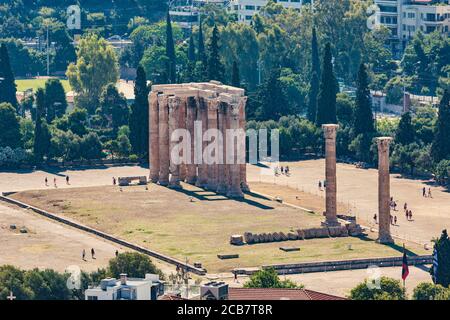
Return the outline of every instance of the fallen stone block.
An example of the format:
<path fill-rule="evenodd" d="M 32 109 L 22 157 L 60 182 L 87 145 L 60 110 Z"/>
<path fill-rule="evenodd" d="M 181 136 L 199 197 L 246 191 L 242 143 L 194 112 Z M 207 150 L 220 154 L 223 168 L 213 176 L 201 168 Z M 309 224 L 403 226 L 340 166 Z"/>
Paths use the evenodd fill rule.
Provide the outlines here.
<path fill-rule="evenodd" d="M 288 239 L 291 240 L 296 240 L 298 239 L 298 235 L 294 233 L 291 233 L 291 232 L 287 234 Z"/>
<path fill-rule="evenodd" d="M 239 258 L 239 254 L 218 254 L 217 257 L 222 260 L 230 259 L 234 259 Z"/>
<path fill-rule="evenodd" d="M 241 235 L 232 235 L 230 238 L 230 244 L 235 245 L 243 245 L 244 243 L 244 237 Z"/>
<path fill-rule="evenodd" d="M 280 247 L 280 251 L 281 250 L 285 252 L 289 252 L 300 251 L 300 248 L 298 247 Z"/>

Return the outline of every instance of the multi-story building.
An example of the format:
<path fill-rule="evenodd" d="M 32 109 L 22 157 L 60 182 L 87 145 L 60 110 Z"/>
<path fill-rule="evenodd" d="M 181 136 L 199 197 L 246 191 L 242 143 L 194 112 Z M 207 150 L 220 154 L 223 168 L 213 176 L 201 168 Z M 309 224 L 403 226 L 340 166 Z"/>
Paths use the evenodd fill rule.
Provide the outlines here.
<path fill-rule="evenodd" d="M 375 4 L 380 8 L 377 19 L 378 23 L 387 27 L 391 32 L 391 45 L 393 53 L 398 55 L 402 53 L 408 41 L 419 31 L 425 34 L 433 32 L 437 30 L 443 34 L 450 35 L 450 9 L 449 0 L 375 0 Z"/>
<path fill-rule="evenodd" d="M 259 11 L 263 7 L 268 3 L 268 0 L 231 0 L 229 5 L 230 11 L 236 13 L 238 18 L 238 21 L 248 23 L 252 20 L 253 15 Z M 277 3 L 281 4 L 286 8 L 291 8 L 295 9 L 300 10 L 303 4 L 312 3 L 314 0 L 277 0 Z"/>
<path fill-rule="evenodd" d="M 150 274 L 146 274 L 144 279 L 128 278 L 126 274 L 120 274 L 120 280 L 113 278 L 108 278 L 101 280 L 99 287 L 85 289 L 85 300 L 157 300 L 158 297 L 164 293 L 164 285 L 159 279 L 159 275 Z"/>
<path fill-rule="evenodd" d="M 170 3 L 170 8 L 169 13 L 172 20 L 185 29 L 190 29 L 193 25 L 197 25 L 199 21 L 199 12 L 202 7 L 209 4 L 216 5 L 222 7 L 228 7 L 230 0 L 175 0 Z"/>

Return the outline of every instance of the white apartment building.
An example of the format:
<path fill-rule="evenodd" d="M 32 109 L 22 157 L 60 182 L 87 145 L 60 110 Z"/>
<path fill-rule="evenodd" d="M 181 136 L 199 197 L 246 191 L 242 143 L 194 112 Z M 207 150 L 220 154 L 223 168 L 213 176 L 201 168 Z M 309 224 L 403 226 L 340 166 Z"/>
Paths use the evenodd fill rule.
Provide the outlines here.
<path fill-rule="evenodd" d="M 231 0 L 229 6 L 230 11 L 236 13 L 238 18 L 238 21 L 246 23 L 250 23 L 254 14 L 256 13 L 263 7 L 268 3 L 268 0 Z M 300 10 L 303 4 L 312 3 L 314 0 L 277 0 L 277 3 L 281 4 L 286 8 L 291 8 L 295 9 Z"/>
<path fill-rule="evenodd" d="M 147 274 L 144 279 L 127 278 L 126 274 L 120 274 L 120 280 L 113 278 L 108 278 L 101 280 L 99 287 L 85 289 L 85 300 L 156 300 L 158 296 L 162 295 L 164 290 L 162 282 L 159 281 L 159 275 Z"/>
<path fill-rule="evenodd" d="M 389 28 L 391 32 L 391 46 L 394 54 L 401 54 L 406 46 L 408 41 L 419 31 L 425 34 L 431 33 L 437 30 L 448 36 L 450 35 L 450 6 L 448 1 L 418 0 L 374 0 L 380 10 L 377 18 L 377 22 Z"/>

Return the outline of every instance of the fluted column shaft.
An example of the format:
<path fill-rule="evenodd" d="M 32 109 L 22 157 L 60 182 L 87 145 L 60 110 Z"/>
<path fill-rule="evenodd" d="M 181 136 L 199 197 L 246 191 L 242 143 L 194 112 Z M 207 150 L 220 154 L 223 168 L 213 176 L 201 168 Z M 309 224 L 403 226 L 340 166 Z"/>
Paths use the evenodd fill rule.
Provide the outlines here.
<path fill-rule="evenodd" d="M 197 120 L 202 121 L 202 136 L 203 138 L 208 126 L 208 121 L 207 106 L 205 100 L 202 98 L 198 98 Z M 197 180 L 196 185 L 202 188 L 208 187 L 207 186 L 208 181 L 207 176 L 207 166 L 202 158 L 201 164 L 198 165 L 198 176 Z M 202 155 L 207 145 L 206 141 L 202 140 Z"/>
<path fill-rule="evenodd" d="M 177 97 L 169 97 L 169 126 L 170 148 L 171 152 L 180 141 L 174 139 L 173 135 L 174 131 L 178 129 L 179 123 L 181 99 Z M 170 164 L 170 173 L 169 188 L 180 188 L 180 165 L 175 163 L 174 160 L 180 160 L 178 159 L 171 159 Z M 179 155 L 176 156 L 179 157 Z"/>
<path fill-rule="evenodd" d="M 215 136 L 217 137 L 212 138 L 210 143 L 216 146 L 216 148 L 210 156 L 211 156 L 210 162 L 207 166 L 207 175 L 208 181 L 207 186 L 208 190 L 216 191 L 218 185 L 217 181 L 218 171 L 218 164 L 216 160 L 218 156 L 218 152 L 217 148 L 219 147 L 219 141 L 215 140 L 219 137 Z M 208 129 L 217 130 L 218 128 L 217 119 L 218 105 L 218 101 L 214 100 L 208 100 L 207 103 L 208 125 Z"/>
<path fill-rule="evenodd" d="M 149 96 L 149 104 L 150 108 L 149 117 L 149 122 L 150 126 L 149 131 L 150 137 L 149 141 L 150 163 L 150 178 L 153 183 L 157 183 L 159 180 L 160 163 L 159 146 L 159 115 L 158 100 L 158 96 L 156 92 L 151 92 Z"/>
<path fill-rule="evenodd" d="M 394 242 L 391 235 L 390 228 L 391 221 L 390 216 L 390 179 L 389 156 L 389 145 L 392 140 L 390 137 L 382 137 L 377 139 L 378 149 L 378 186 L 379 190 L 378 194 L 379 216 L 379 237 L 377 241 L 381 243 L 392 243 Z"/>
<path fill-rule="evenodd" d="M 194 184 L 197 179 L 197 166 L 194 162 L 195 151 L 194 148 L 194 123 L 197 116 L 197 106 L 196 101 L 194 97 L 189 97 L 187 100 L 187 105 L 186 128 L 188 131 L 191 138 L 191 145 L 189 146 L 191 149 L 191 159 L 187 165 L 187 169 L 186 182 L 190 184 Z"/>
<path fill-rule="evenodd" d="M 160 161 L 159 182 L 160 185 L 167 186 L 169 182 L 169 165 L 170 161 L 169 146 L 169 129 L 168 120 L 169 114 L 168 97 L 165 95 L 158 95 L 159 115 L 159 157 Z"/>
<path fill-rule="evenodd" d="M 336 137 L 338 125 L 334 124 L 324 124 L 323 126 L 325 141 L 326 164 L 325 168 L 326 182 L 326 218 L 325 225 L 332 226 L 339 225 L 337 218 L 337 190 L 336 167 Z"/>
<path fill-rule="evenodd" d="M 233 143 L 231 147 L 234 151 L 234 156 L 231 163 L 229 165 L 229 179 L 230 183 L 228 192 L 227 196 L 234 198 L 243 198 L 243 193 L 241 189 L 241 182 L 240 169 L 241 165 L 238 163 L 238 159 L 239 137 L 237 141 L 226 141 L 229 143 Z M 236 132 L 239 130 L 239 104 L 229 104 L 229 113 L 230 129 Z"/>
<path fill-rule="evenodd" d="M 223 151 L 220 159 L 219 157 L 218 172 L 218 182 L 217 193 L 226 194 L 228 189 L 227 173 L 225 160 L 226 158 L 226 129 L 227 123 L 226 119 L 227 115 L 226 110 L 226 104 L 222 102 L 219 104 L 218 111 L 218 128 L 221 135 L 222 133 L 223 141 L 222 147 Z"/>

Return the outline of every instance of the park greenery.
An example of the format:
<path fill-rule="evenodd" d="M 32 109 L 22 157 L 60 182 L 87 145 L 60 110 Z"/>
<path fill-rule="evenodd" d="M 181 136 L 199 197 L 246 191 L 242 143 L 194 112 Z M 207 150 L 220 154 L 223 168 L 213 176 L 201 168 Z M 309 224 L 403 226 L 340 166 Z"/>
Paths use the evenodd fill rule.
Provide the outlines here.
<path fill-rule="evenodd" d="M 250 278 L 244 285 L 245 288 L 292 288 L 303 288 L 303 285 L 298 285 L 290 280 L 287 279 L 283 280 L 280 279 L 275 269 L 273 268 L 264 268 L 254 273 Z"/>
<path fill-rule="evenodd" d="M 377 157 L 375 137 L 388 135 L 395 138 L 391 151 L 393 169 L 409 175 L 433 175 L 437 181 L 444 184 L 449 182 L 450 144 L 449 67 L 450 39 L 437 32 L 426 34 L 418 33 L 408 43 L 401 59 L 394 57 L 388 46 L 389 30 L 382 27 L 371 31 L 366 27 L 368 0 L 317 0 L 313 7 L 306 5 L 299 11 L 284 8 L 272 0 L 247 24 L 237 22 L 236 15 L 214 4 L 202 7 L 200 24 L 187 31 L 171 21 L 165 2 L 156 0 L 106 1 L 100 6 L 88 1 L 81 1 L 83 30 L 77 37 L 77 47 L 73 45 L 74 34 L 64 27 L 66 2 L 11 0 L 0 6 L 0 12 L 5 13 L 0 22 L 2 34 L 0 56 L 0 100 L 7 122 L 0 118 L 0 127 L 8 122 L 7 130 L 0 132 L 0 145 L 21 162 L 5 161 L 10 166 L 25 163 L 41 164 L 51 160 L 87 160 L 101 158 L 127 157 L 145 159 L 148 152 L 148 93 L 150 84 L 216 80 L 245 88 L 248 96 L 247 108 L 248 128 L 280 129 L 281 158 L 291 160 L 309 154 L 320 155 L 323 151 L 322 123 L 339 123 L 337 152 L 340 159 L 376 165 Z M 50 55 L 51 69 L 66 75 L 75 94 L 74 107 L 69 109 L 60 80 L 52 79 L 43 87 L 17 102 L 14 78 L 44 73 L 46 52 L 25 47 L 19 39 L 42 37 L 47 27 L 55 46 Z M 438 96 L 440 101 L 439 105 L 414 104 L 401 118 L 375 116 L 376 106 L 372 105 L 371 90 L 385 91 L 387 103 L 402 104 L 404 89 L 411 93 Z M 121 68 L 136 68 L 135 101 L 129 104 L 116 87 Z M 125 35 L 132 43 L 121 51 L 115 51 L 106 39 L 112 35 Z"/>

